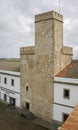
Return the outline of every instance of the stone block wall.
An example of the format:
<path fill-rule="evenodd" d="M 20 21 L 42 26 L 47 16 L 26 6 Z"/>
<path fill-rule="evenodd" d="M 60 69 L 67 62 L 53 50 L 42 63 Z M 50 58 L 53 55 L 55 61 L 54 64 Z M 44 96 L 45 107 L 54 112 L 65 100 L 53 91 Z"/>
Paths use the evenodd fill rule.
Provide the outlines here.
<path fill-rule="evenodd" d="M 30 104 L 29 105 L 29 110 L 35 114 L 37 116 L 47 120 L 50 121 L 53 119 L 53 113 L 54 89 L 54 85 L 53 81 L 54 79 L 54 75 L 55 75 L 60 71 L 68 64 L 71 62 L 72 56 L 72 49 L 70 48 L 63 47 L 63 16 L 54 11 L 50 11 L 52 12 L 49 12 L 41 14 L 35 16 L 35 46 L 33 47 L 25 47 L 20 49 L 20 53 L 21 57 L 20 56 L 21 74 L 21 107 L 26 107 L 26 103 Z M 26 90 L 26 86 L 28 86 L 28 90 Z M 69 54 L 68 52 L 69 50 Z"/>
<path fill-rule="evenodd" d="M 17 58 L 13 59 L 15 58 L 11 59 L 0 59 L 0 70 L 4 70 L 15 71 L 20 72 L 20 59 L 15 59 Z"/>

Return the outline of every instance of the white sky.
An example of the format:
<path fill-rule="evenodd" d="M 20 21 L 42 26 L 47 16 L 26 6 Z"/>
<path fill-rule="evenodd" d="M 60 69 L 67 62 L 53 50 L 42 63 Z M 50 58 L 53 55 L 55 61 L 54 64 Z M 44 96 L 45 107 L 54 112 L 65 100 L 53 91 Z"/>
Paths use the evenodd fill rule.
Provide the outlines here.
<path fill-rule="evenodd" d="M 34 31 L 34 19 L 36 14 L 45 12 L 49 11 L 54 10 L 58 12 L 59 10 L 59 0 L 22 0 L 0 0 L 0 58 L 12 58 L 19 57 L 20 51 L 20 47 L 23 46 L 34 45 L 34 36 L 35 38 Z M 64 40 L 63 44 L 67 46 L 73 47 L 74 54 L 74 58 L 77 58 L 78 60 L 78 0 L 60 0 L 61 1 L 60 6 L 60 11 L 61 13 L 64 17 Z"/>

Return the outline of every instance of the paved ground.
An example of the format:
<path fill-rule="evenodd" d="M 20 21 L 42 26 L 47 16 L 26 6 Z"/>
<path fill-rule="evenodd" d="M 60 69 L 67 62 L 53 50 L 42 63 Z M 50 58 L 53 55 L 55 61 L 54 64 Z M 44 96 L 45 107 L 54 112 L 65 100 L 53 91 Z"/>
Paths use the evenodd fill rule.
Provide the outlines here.
<path fill-rule="evenodd" d="M 53 122 L 50 123 L 41 119 L 40 119 L 36 118 L 38 119 L 32 121 L 32 122 L 21 116 L 18 116 L 16 110 L 14 109 L 9 109 L 5 104 L 0 102 L 0 130 L 57 130 L 57 128 L 61 125 L 57 124 L 59 123 Z"/>
<path fill-rule="evenodd" d="M 16 113 L 15 110 L 11 110 L 7 109 L 6 105 L 2 103 L 0 103 L 0 130 L 48 130 L 48 129 L 41 127 L 27 120 L 23 117 L 19 117 Z"/>
<path fill-rule="evenodd" d="M 54 121 L 50 122 L 46 121 L 42 119 L 37 118 L 37 119 L 33 121 L 34 123 L 40 126 L 42 126 L 49 129 L 50 130 L 57 130 L 61 125 L 61 124 Z"/>

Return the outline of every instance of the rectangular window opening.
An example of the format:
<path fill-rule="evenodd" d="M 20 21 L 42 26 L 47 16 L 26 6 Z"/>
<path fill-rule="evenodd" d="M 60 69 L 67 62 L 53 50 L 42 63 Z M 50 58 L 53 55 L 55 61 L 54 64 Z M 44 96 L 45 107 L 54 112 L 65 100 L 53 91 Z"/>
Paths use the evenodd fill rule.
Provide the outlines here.
<path fill-rule="evenodd" d="M 11 85 L 14 86 L 14 79 L 11 79 Z"/>
<path fill-rule="evenodd" d="M 7 84 L 7 78 L 4 78 L 4 83 Z"/>
<path fill-rule="evenodd" d="M 26 86 L 26 91 L 28 91 L 28 86 Z"/>
<path fill-rule="evenodd" d="M 64 90 L 63 94 L 64 92 L 64 98 L 69 99 L 70 97 L 70 90 L 68 89 L 64 89 Z"/>

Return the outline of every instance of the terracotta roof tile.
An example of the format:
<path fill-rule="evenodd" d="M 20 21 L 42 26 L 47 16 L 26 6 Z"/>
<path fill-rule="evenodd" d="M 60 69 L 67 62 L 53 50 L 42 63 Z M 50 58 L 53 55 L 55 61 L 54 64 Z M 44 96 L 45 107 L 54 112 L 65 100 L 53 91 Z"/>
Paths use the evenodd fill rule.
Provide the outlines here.
<path fill-rule="evenodd" d="M 78 104 L 77 104 L 70 115 L 62 126 L 60 130 L 78 130 Z"/>
<path fill-rule="evenodd" d="M 67 68 L 65 68 L 55 76 L 61 77 L 72 78 L 77 78 L 78 80 L 78 60 L 74 60 L 71 62 L 72 63 L 67 66 L 65 67 Z"/>

